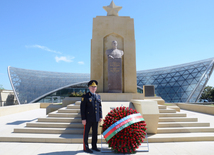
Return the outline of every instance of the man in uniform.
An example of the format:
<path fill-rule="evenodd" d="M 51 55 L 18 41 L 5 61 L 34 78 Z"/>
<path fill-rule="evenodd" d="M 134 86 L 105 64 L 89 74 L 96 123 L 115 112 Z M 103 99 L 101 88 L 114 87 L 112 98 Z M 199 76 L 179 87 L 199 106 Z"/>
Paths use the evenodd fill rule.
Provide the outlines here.
<path fill-rule="evenodd" d="M 81 108 L 81 112 L 82 124 L 84 125 L 83 142 L 83 147 L 84 151 L 89 153 L 93 153 L 93 151 L 91 150 L 100 151 L 97 147 L 97 138 L 98 122 L 101 122 L 102 118 L 102 111 L 101 100 L 100 95 L 99 95 L 95 93 L 97 89 L 98 82 L 96 80 L 92 80 L 88 82 L 88 84 L 89 92 L 82 96 L 80 110 Z M 88 142 L 88 136 L 91 126 L 92 128 L 92 150 L 89 149 Z"/>

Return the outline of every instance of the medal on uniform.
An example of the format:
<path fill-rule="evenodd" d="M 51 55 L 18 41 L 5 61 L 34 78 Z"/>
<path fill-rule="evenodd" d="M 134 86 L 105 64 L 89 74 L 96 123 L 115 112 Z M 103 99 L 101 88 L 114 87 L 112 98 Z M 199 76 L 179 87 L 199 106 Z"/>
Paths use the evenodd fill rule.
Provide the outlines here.
<path fill-rule="evenodd" d="M 92 102 L 92 98 L 89 98 L 89 101 Z"/>

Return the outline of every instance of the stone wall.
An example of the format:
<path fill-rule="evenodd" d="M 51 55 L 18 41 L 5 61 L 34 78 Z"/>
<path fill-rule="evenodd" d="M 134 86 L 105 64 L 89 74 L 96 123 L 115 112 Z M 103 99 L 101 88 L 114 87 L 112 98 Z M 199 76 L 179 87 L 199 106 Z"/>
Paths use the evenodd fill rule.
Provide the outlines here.
<path fill-rule="evenodd" d="M 193 111 L 198 112 L 209 114 L 210 114 L 214 115 L 214 106 L 210 105 L 198 105 L 194 104 L 180 103 L 175 104 L 180 108 L 182 109 L 189 110 Z"/>

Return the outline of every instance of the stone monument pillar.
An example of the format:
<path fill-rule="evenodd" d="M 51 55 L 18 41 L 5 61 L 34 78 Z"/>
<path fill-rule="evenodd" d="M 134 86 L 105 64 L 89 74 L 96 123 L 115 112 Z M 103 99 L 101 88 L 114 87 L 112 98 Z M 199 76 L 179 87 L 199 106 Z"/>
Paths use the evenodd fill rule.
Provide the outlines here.
<path fill-rule="evenodd" d="M 118 16 L 118 11 L 123 7 L 116 6 L 112 0 L 110 5 L 103 8 L 107 11 L 107 16 L 98 16 L 93 19 L 93 28 L 91 44 L 91 79 L 96 79 L 99 83 L 98 87 L 97 92 L 102 93 L 107 93 L 109 88 L 110 88 L 108 84 L 111 80 L 108 75 L 109 70 L 108 69 L 108 61 L 110 61 L 106 53 L 107 49 L 112 49 L 111 45 L 112 41 L 116 40 L 118 44 L 118 49 L 125 52 L 123 56 L 122 56 L 120 64 L 121 64 L 121 70 L 120 68 L 122 79 L 121 78 L 122 85 L 121 83 L 122 91 L 119 92 L 128 93 L 137 93 L 136 65 L 135 41 L 134 28 L 134 21 L 132 18 L 125 16 Z M 119 70 L 115 69 L 111 68 L 116 72 Z"/>
<path fill-rule="evenodd" d="M 91 44 L 91 71 L 90 78 L 98 81 L 99 83 L 97 91 L 101 95 L 103 107 L 103 115 L 107 115 L 111 107 L 120 107 L 122 102 L 126 107 L 135 107 L 145 118 L 148 128 L 149 133 L 157 133 L 158 122 L 159 116 L 158 105 L 156 101 L 146 101 L 144 95 L 137 92 L 136 64 L 135 42 L 134 27 L 134 21 L 132 18 L 125 16 L 118 16 L 118 11 L 123 7 L 116 6 L 112 0 L 110 6 L 103 7 L 107 12 L 107 16 L 98 16 L 93 19 L 93 28 Z M 162 98 L 156 97 L 152 97 L 151 100 L 155 99 L 159 100 Z M 130 100 L 133 103 L 133 104 L 130 104 Z"/>

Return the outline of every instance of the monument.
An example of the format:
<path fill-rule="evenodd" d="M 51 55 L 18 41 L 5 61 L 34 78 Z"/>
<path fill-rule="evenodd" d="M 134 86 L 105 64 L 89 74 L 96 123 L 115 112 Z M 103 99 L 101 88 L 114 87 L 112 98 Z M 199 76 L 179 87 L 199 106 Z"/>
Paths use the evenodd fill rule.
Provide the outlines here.
<path fill-rule="evenodd" d="M 136 62 L 135 44 L 134 25 L 134 20 L 127 16 L 118 16 L 118 12 L 122 7 L 115 5 L 113 0 L 110 5 L 103 7 L 107 12 L 107 16 L 98 16 L 93 19 L 93 29 L 91 43 L 91 70 L 90 79 L 96 79 L 99 83 L 98 87 L 97 92 L 102 93 L 108 93 L 110 89 L 114 90 L 110 84 L 110 88 L 109 83 L 111 84 L 111 77 L 109 80 L 108 67 L 108 61 L 110 61 L 109 57 L 105 54 L 108 49 L 112 49 L 112 41 L 117 41 L 117 48 L 122 51 L 124 51 L 124 55 L 122 55 L 121 62 L 121 67 L 120 71 L 121 77 L 121 85 L 119 91 L 112 91 L 118 93 L 137 93 Z"/>
<path fill-rule="evenodd" d="M 137 93 L 136 61 L 135 42 L 134 24 L 134 20 L 127 16 L 118 16 L 118 12 L 122 7 L 115 5 L 113 0 L 110 5 L 103 7 L 107 12 L 107 16 L 98 16 L 93 19 L 93 27 L 91 43 L 91 71 L 90 78 L 97 80 L 99 84 L 97 90 L 101 97 L 103 101 L 102 100 L 103 117 L 109 112 L 111 107 L 119 107 L 122 105 L 126 107 L 135 108 L 142 114 L 147 123 L 148 130 L 146 131 L 149 133 L 156 133 L 157 131 L 159 116 L 157 101 L 162 99 L 159 97 L 152 97 L 146 98 L 143 94 Z M 144 100 L 149 99 L 151 100 Z"/>
<path fill-rule="evenodd" d="M 107 57 L 108 61 L 108 92 L 111 93 L 122 93 L 122 58 L 123 54 L 124 54 L 122 50 L 117 49 L 117 41 L 112 41 L 112 49 L 108 49 L 106 52 Z"/>

